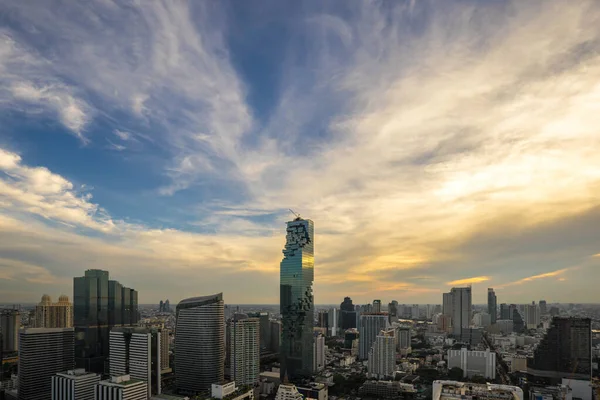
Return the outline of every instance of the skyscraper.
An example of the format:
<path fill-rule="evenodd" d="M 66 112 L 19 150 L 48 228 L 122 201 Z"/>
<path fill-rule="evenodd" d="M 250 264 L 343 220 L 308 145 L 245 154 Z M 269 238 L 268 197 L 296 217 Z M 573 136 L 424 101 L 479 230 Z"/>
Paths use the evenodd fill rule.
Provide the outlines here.
<path fill-rule="evenodd" d="M 324 336 L 320 334 L 316 334 L 314 338 L 314 347 L 313 351 L 314 355 L 314 360 L 313 371 L 320 371 L 324 369 L 325 365 L 325 340 Z"/>
<path fill-rule="evenodd" d="M 539 301 L 540 315 L 546 315 L 547 313 L 547 303 L 545 300 L 541 300 Z"/>
<path fill-rule="evenodd" d="M 280 312 L 282 316 L 282 336 L 280 352 L 281 367 L 280 371 L 282 382 L 286 375 L 292 381 L 302 377 L 307 377 L 312 374 L 313 362 L 313 350 L 314 303 L 312 288 L 314 277 L 314 221 L 297 218 L 287 223 L 287 231 L 285 248 L 283 250 L 284 257 L 280 266 Z"/>
<path fill-rule="evenodd" d="M 20 314 L 17 309 L 5 309 L 1 311 L 0 320 L 0 325 L 2 337 L 2 351 L 6 353 L 18 352 L 19 342 Z"/>
<path fill-rule="evenodd" d="M 490 316 L 490 321 L 492 325 L 496 323 L 497 317 L 497 298 L 493 289 L 494 288 L 488 288 L 488 313 Z"/>
<path fill-rule="evenodd" d="M 453 303 L 452 292 L 448 292 L 450 293 L 443 293 L 443 300 L 442 311 L 443 315 L 450 317 L 454 316 L 453 315 Z"/>
<path fill-rule="evenodd" d="M 228 331 L 230 347 L 230 359 L 231 377 L 238 386 L 253 385 L 258 381 L 260 370 L 260 322 L 259 318 L 249 318 L 244 314 L 235 314 L 233 318 L 229 321 Z"/>
<path fill-rule="evenodd" d="M 337 336 L 338 334 L 338 327 L 339 313 L 338 309 L 334 307 L 334 308 L 329 309 L 328 314 L 328 332 L 329 336 Z"/>
<path fill-rule="evenodd" d="M 223 295 L 219 293 L 214 295 L 185 299 L 178 304 L 176 310 L 175 357 L 174 362 L 177 390 L 182 393 L 194 394 L 209 390 L 212 384 L 222 382 L 224 378 L 225 337 L 224 308 Z"/>
<path fill-rule="evenodd" d="M 115 326 L 129 325 L 137 323 L 138 315 L 137 292 L 132 289 L 124 287 L 117 281 L 110 280 L 108 271 L 91 269 L 86 271 L 84 276 L 74 278 L 74 316 L 73 321 L 76 335 L 75 350 L 75 360 L 77 366 L 92 372 L 103 373 L 105 369 L 105 364 L 109 354 L 109 332 Z"/>
<path fill-rule="evenodd" d="M 74 365 L 74 333 L 73 328 L 30 328 L 19 331 L 18 400 L 47 400 L 51 398 L 52 378 L 55 374 L 73 369 Z"/>
<path fill-rule="evenodd" d="M 43 295 L 40 303 L 36 306 L 35 313 L 35 327 L 40 328 L 65 328 L 73 326 L 73 320 L 72 316 L 73 308 L 71 303 L 67 295 L 60 295 L 58 303 L 52 303 L 50 296 L 46 294 Z"/>
<path fill-rule="evenodd" d="M 343 332 L 347 329 L 356 328 L 357 326 L 357 317 L 356 313 L 355 308 L 350 297 L 345 297 L 343 302 L 340 305 L 340 327 Z"/>
<path fill-rule="evenodd" d="M 540 311 L 537 305 L 534 303 L 530 305 L 529 304 L 525 306 L 525 317 L 527 329 L 536 329 L 540 322 Z"/>
<path fill-rule="evenodd" d="M 501 304 L 500 305 L 500 319 L 505 320 L 512 320 L 512 316 L 510 314 L 510 309 L 508 305 L 509 304 L 503 303 Z"/>
<path fill-rule="evenodd" d="M 527 369 L 531 379 L 535 381 L 541 380 L 551 384 L 560 383 L 563 378 L 591 381 L 592 370 L 592 357 L 591 318 L 576 318 L 554 317 L 550 327 L 534 352 L 534 357 L 528 360 Z"/>
<path fill-rule="evenodd" d="M 148 398 L 152 395 L 161 393 L 161 359 L 162 337 L 161 332 L 157 329 L 138 327 L 115 327 L 110 333 L 110 375 L 113 376 L 129 375 L 133 378 L 147 382 Z"/>
<path fill-rule="evenodd" d="M 451 288 L 452 300 L 452 310 L 453 312 L 452 317 L 453 335 L 461 335 L 462 328 L 469 328 L 471 321 L 472 300 L 471 295 L 471 287 L 467 287 L 463 288 Z"/>
<path fill-rule="evenodd" d="M 381 331 L 377 336 L 368 354 L 368 373 L 370 377 L 376 377 L 381 379 L 386 377 L 390 377 L 394 374 L 395 366 L 396 344 L 395 331 L 392 329 Z"/>
<path fill-rule="evenodd" d="M 364 360 L 368 359 L 368 355 L 371 348 L 376 339 L 377 335 L 383 330 L 388 329 L 388 318 L 387 314 L 363 314 L 360 316 L 359 331 L 359 359 Z"/>

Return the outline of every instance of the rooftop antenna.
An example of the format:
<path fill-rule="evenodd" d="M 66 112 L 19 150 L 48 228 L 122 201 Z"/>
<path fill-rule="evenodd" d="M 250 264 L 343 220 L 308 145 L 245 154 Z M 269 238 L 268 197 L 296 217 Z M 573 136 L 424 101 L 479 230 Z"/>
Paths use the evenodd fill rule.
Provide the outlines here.
<path fill-rule="evenodd" d="M 302 219 L 300 215 L 301 214 L 299 214 L 295 212 L 291 209 L 287 209 L 296 217 L 295 220 L 295 221 L 300 220 Z"/>

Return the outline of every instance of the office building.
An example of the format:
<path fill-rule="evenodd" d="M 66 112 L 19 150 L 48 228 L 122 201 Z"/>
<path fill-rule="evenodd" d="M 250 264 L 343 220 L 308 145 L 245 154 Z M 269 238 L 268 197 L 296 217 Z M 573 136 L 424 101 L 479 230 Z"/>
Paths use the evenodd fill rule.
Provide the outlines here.
<path fill-rule="evenodd" d="M 75 353 L 75 360 L 77 366 L 91 372 L 101 373 L 105 372 L 105 367 L 109 354 L 109 334 L 113 327 L 134 324 L 138 322 L 138 314 L 137 291 L 124 287 L 118 281 L 110 280 L 108 271 L 91 269 L 86 271 L 84 276 L 74 278 L 73 324 L 76 332 Z"/>
<path fill-rule="evenodd" d="M 432 400 L 457 400 L 468 399 L 491 400 L 524 400 L 523 390 L 517 386 L 501 385 L 486 383 L 488 384 L 479 384 L 468 382 L 446 381 L 437 380 L 433 382 L 432 393 Z"/>
<path fill-rule="evenodd" d="M 348 329 L 355 328 L 357 327 L 357 317 L 356 313 L 355 308 L 350 297 L 345 297 L 343 302 L 340 305 L 340 328 L 344 331 Z"/>
<path fill-rule="evenodd" d="M 517 333 L 523 333 L 525 330 L 526 325 L 518 309 L 512 307 L 514 306 L 512 304 L 511 307 L 509 311 L 512 316 L 513 326 L 513 331 Z"/>
<path fill-rule="evenodd" d="M 504 303 L 500 304 L 500 319 L 505 320 L 512 320 L 512 315 L 510 315 L 510 310 L 508 305 L 509 304 Z"/>
<path fill-rule="evenodd" d="M 100 382 L 100 374 L 89 373 L 82 369 L 75 369 L 53 375 L 51 386 L 52 395 L 51 400 L 94 400 L 94 386 Z"/>
<path fill-rule="evenodd" d="M 369 377 L 374 377 L 380 379 L 387 377 L 392 377 L 395 370 L 396 346 L 395 330 L 389 329 L 379 333 L 368 354 L 368 359 L 367 368 Z"/>
<path fill-rule="evenodd" d="M 471 346 L 476 346 L 481 342 L 483 335 L 483 328 L 462 328 L 460 336 L 456 336 L 456 338 L 459 342 L 467 344 Z"/>
<path fill-rule="evenodd" d="M 260 330 L 260 349 L 263 351 L 273 351 L 271 347 L 271 325 L 270 314 L 267 312 L 255 312 L 246 314 L 240 313 L 236 313 L 240 315 L 244 315 L 249 318 L 256 318 L 259 320 Z M 230 316 L 225 320 L 228 320 L 232 317 Z"/>
<path fill-rule="evenodd" d="M 381 305 L 381 300 L 373 300 L 373 311 L 374 313 L 378 313 L 382 312 Z"/>
<path fill-rule="evenodd" d="M 451 288 L 452 300 L 452 317 L 453 335 L 460 335 L 462 328 L 469 328 L 471 321 L 472 299 L 471 287 L 467 287 L 463 288 Z"/>
<path fill-rule="evenodd" d="M 328 314 L 329 321 L 328 322 L 328 335 L 331 336 L 337 336 L 339 332 L 338 331 L 338 325 L 339 313 L 338 309 L 334 307 L 334 308 L 329 309 Z"/>
<path fill-rule="evenodd" d="M 394 322 L 398 320 L 398 301 L 394 300 L 388 304 L 388 313 L 389 321 L 390 323 Z"/>
<path fill-rule="evenodd" d="M 132 378 L 128 375 L 123 375 L 121 376 L 111 377 L 111 379 L 100 381 L 95 387 L 95 400 L 147 400 L 148 398 L 147 393 L 148 391 L 146 382 Z"/>
<path fill-rule="evenodd" d="M 567 378 L 577 380 L 591 380 L 592 366 L 592 358 L 591 319 L 585 318 L 554 317 L 550 326 L 545 335 L 535 350 L 533 358 L 529 359 L 527 369 L 531 381 L 543 381 L 550 384 L 556 384 L 561 382 L 562 378 Z"/>
<path fill-rule="evenodd" d="M 170 365 L 169 347 L 170 343 L 170 332 L 167 328 L 163 328 L 159 330 L 160 338 L 160 364 L 161 374 L 172 372 Z"/>
<path fill-rule="evenodd" d="M 413 304 L 411 308 L 411 318 L 414 319 L 419 319 L 420 317 L 420 309 L 418 304 Z"/>
<path fill-rule="evenodd" d="M 434 314 L 435 306 L 432 304 L 427 304 L 425 309 L 426 311 L 426 318 L 427 320 L 431 320 Z"/>
<path fill-rule="evenodd" d="M 73 326 L 73 320 L 72 316 L 73 310 L 72 304 L 67 295 L 60 295 L 58 303 L 52 303 L 50 296 L 45 293 L 35 309 L 35 327 L 40 328 L 67 328 Z"/>
<path fill-rule="evenodd" d="M 287 223 L 285 248 L 283 250 L 284 257 L 280 265 L 280 308 L 282 327 L 280 354 L 280 371 L 282 380 L 286 374 L 291 381 L 312 375 L 313 362 L 313 344 L 314 307 L 313 291 L 312 287 L 314 278 L 314 225 L 313 221 L 298 217 Z"/>
<path fill-rule="evenodd" d="M 533 302 L 533 304 L 525 306 L 525 317 L 526 321 L 525 321 L 527 329 L 533 329 L 537 328 L 540 323 L 540 311 L 538 307 Z"/>
<path fill-rule="evenodd" d="M 313 351 L 314 355 L 314 361 L 313 370 L 316 372 L 323 370 L 325 366 L 325 337 L 320 334 L 315 334 L 314 339 Z"/>
<path fill-rule="evenodd" d="M 314 382 L 307 383 L 297 387 L 299 393 L 304 396 L 304 399 L 319 400 L 328 400 L 328 387 L 326 384 Z"/>
<path fill-rule="evenodd" d="M 326 310 L 320 310 L 317 315 L 317 327 L 328 329 L 329 325 L 329 320 L 328 311 Z"/>
<path fill-rule="evenodd" d="M 540 315 L 546 315 L 547 313 L 547 302 L 544 300 L 540 300 L 539 303 Z"/>
<path fill-rule="evenodd" d="M 514 324 L 512 320 L 508 320 L 500 319 L 501 320 L 497 320 L 496 324 L 499 330 L 502 334 L 507 335 L 513 332 L 514 330 Z"/>
<path fill-rule="evenodd" d="M 447 293 L 443 293 L 443 300 L 442 311 L 443 315 L 450 317 L 454 316 L 453 315 L 453 294 L 454 293 L 451 292 Z"/>
<path fill-rule="evenodd" d="M 110 375 L 115 376 L 130 375 L 130 377 L 137 380 L 141 380 L 147 383 L 148 397 L 152 395 L 161 393 L 161 358 L 162 338 L 161 331 L 158 329 L 139 327 L 115 327 L 110 333 Z"/>
<path fill-rule="evenodd" d="M 224 305 L 222 293 L 215 295 L 191 298 L 183 300 L 177 305 L 176 312 L 175 355 L 174 362 L 177 390 L 182 393 L 193 394 L 209 390 L 212 383 L 221 383 L 224 378 L 225 337 L 224 310 Z"/>
<path fill-rule="evenodd" d="M 452 328 L 451 323 L 451 317 L 443 314 L 440 314 L 437 320 L 437 328 L 439 332 L 447 333 L 451 333 Z"/>
<path fill-rule="evenodd" d="M 287 383 L 281 383 L 278 388 L 275 400 L 303 400 L 304 396 L 298 391 L 295 385 Z"/>
<path fill-rule="evenodd" d="M 470 351 L 463 347 L 459 350 L 448 350 L 447 359 L 448 357 L 448 368 L 450 369 L 456 367 L 463 369 L 463 377 L 469 377 L 470 378 L 476 375 L 482 376 L 491 380 L 495 379 L 496 373 L 496 353 L 487 349 L 484 351 Z"/>
<path fill-rule="evenodd" d="M 497 320 L 497 298 L 493 288 L 488 288 L 488 313 L 490 316 L 490 322 L 491 324 L 495 324 Z"/>
<path fill-rule="evenodd" d="M 28 328 L 19 331 L 18 400 L 49 400 L 52 396 L 52 377 L 58 373 L 74 369 L 74 333 L 73 328 Z"/>
<path fill-rule="evenodd" d="M 490 314 L 484 312 L 480 312 L 473 315 L 473 324 L 477 327 L 487 327 L 491 325 L 492 323 L 492 319 L 490 315 Z"/>
<path fill-rule="evenodd" d="M 15 309 L 2 309 L 0 316 L 0 326 L 2 337 L 2 350 L 5 354 L 17 352 L 19 347 L 19 330 L 21 321 L 21 317 L 19 311 Z"/>
<path fill-rule="evenodd" d="M 231 378 L 237 386 L 253 385 L 258 381 L 260 370 L 260 322 L 259 318 L 250 318 L 244 314 L 235 314 L 233 318 L 229 321 L 228 330 L 230 349 L 230 360 Z"/>
<path fill-rule="evenodd" d="M 363 314 L 360 316 L 359 333 L 359 359 L 364 360 L 368 359 L 368 355 L 371 348 L 377 337 L 382 330 L 387 330 L 388 326 L 388 319 L 387 314 Z"/>

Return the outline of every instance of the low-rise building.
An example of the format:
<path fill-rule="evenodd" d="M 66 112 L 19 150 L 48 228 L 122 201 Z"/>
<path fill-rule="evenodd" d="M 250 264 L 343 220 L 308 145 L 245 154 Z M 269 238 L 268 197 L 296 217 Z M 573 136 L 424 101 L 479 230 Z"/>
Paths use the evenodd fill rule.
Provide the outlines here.
<path fill-rule="evenodd" d="M 414 398 L 417 392 L 414 385 L 395 381 L 367 381 L 359 388 L 359 395 L 367 397 L 372 397 L 384 399 L 410 399 Z"/>
<path fill-rule="evenodd" d="M 95 387 L 95 400 L 144 400 L 148 399 L 147 390 L 147 382 L 140 380 L 131 378 L 130 375 L 123 375 L 121 376 L 113 377 L 108 380 L 100 381 Z"/>
<path fill-rule="evenodd" d="M 100 375 L 94 373 L 86 372 L 85 369 L 75 369 L 63 373 L 59 373 L 52 377 L 52 400 L 94 400 L 94 388 L 100 381 Z"/>
<path fill-rule="evenodd" d="M 523 400 L 524 398 L 522 389 L 516 386 L 489 384 L 478 384 L 466 382 L 448 381 L 438 380 L 433 382 L 432 396 L 432 400 L 458 400 L 465 399 L 494 400 Z"/>
<path fill-rule="evenodd" d="M 324 384 L 320 383 L 310 383 L 309 385 L 299 386 L 297 388 L 298 392 L 302 394 L 305 399 L 324 400 L 328 400 L 328 386 Z"/>

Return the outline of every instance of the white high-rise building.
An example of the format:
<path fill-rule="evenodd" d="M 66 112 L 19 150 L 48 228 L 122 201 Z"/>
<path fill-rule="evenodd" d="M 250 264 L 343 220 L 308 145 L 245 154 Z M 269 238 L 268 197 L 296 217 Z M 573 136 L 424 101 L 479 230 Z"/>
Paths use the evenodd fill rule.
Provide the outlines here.
<path fill-rule="evenodd" d="M 260 322 L 259 318 L 249 318 L 244 314 L 235 314 L 233 319 L 229 323 L 230 360 L 231 376 L 232 380 L 239 386 L 252 385 L 258 382 L 260 370 Z"/>
<path fill-rule="evenodd" d="M 414 319 L 419 319 L 420 317 L 420 309 L 418 304 L 413 304 L 411 308 L 411 318 Z"/>
<path fill-rule="evenodd" d="M 488 379 L 495 379 L 496 373 L 496 353 L 487 349 L 484 351 L 470 351 L 466 348 L 462 348 L 459 350 L 448 350 L 447 359 L 448 357 L 448 368 L 450 369 L 456 367 L 463 369 L 463 377 L 471 377 L 477 375 L 483 376 Z"/>
<path fill-rule="evenodd" d="M 368 373 L 370 377 L 375 377 L 381 379 L 392 376 L 395 370 L 396 341 L 394 328 L 385 331 L 381 331 L 373 344 L 368 356 Z"/>
<path fill-rule="evenodd" d="M 469 328 L 471 323 L 472 297 L 471 287 L 467 287 L 463 288 L 451 288 L 452 300 L 452 319 L 453 335 L 460 335 L 463 328 Z"/>
<path fill-rule="evenodd" d="M 113 377 L 108 380 L 100 381 L 95 387 L 95 400 L 147 400 L 148 398 L 147 393 L 148 391 L 146 382 L 134 379 L 127 375 Z"/>
<path fill-rule="evenodd" d="M 325 339 L 323 335 L 317 335 L 314 339 L 314 366 L 313 371 L 320 371 L 324 369 L 325 365 Z"/>
<path fill-rule="evenodd" d="M 473 317 L 473 324 L 477 327 L 487 327 L 491 325 L 491 315 L 485 312 L 478 312 L 480 313 L 476 313 Z"/>
<path fill-rule="evenodd" d="M 329 335 L 334 337 L 338 335 L 338 325 L 339 313 L 338 309 L 334 307 L 334 308 L 329 309 L 328 316 Z"/>
<path fill-rule="evenodd" d="M 368 359 L 368 354 L 380 331 L 387 329 L 389 325 L 388 320 L 388 316 L 385 314 L 361 314 L 359 322 L 359 359 L 364 360 Z"/>
<path fill-rule="evenodd" d="M 100 382 L 100 375 L 98 374 L 87 372 L 83 369 L 68 370 L 67 372 L 59 373 L 52 377 L 52 400 L 94 400 L 94 386 Z"/>
<path fill-rule="evenodd" d="M 152 395 L 161 393 L 161 335 L 159 330 L 140 327 L 117 327 L 112 330 L 109 337 L 110 359 L 110 376 L 120 376 L 128 374 L 133 379 L 141 380 L 147 383 L 148 397 Z"/>

